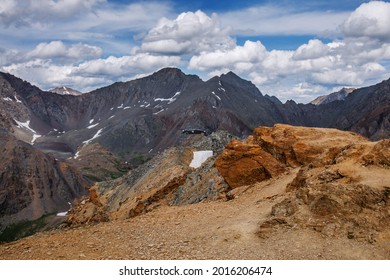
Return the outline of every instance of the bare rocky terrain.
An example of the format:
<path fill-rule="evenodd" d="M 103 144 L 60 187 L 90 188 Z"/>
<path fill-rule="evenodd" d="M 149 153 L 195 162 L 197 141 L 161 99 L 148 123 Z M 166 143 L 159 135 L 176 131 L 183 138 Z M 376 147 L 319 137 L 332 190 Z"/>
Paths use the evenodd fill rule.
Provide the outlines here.
<path fill-rule="evenodd" d="M 115 181 L 98 183 L 90 189 L 90 196 L 83 199 L 70 213 L 67 225 L 59 229 L 41 233 L 13 242 L 0 244 L 0 253 L 3 259 L 390 259 L 390 191 L 388 183 L 390 179 L 390 140 L 372 142 L 356 134 L 337 130 L 277 125 L 273 127 L 259 127 L 244 141 L 232 140 L 225 149 L 204 163 L 202 167 L 196 170 L 188 168 L 194 146 L 177 150 L 169 150 L 137 171 L 132 171 Z M 188 195 L 181 196 L 184 185 L 195 178 L 199 187 L 196 196 L 204 198 L 194 204 L 188 200 Z M 227 185 L 207 192 L 211 177 Z M 115 195 L 119 189 L 121 195 Z"/>

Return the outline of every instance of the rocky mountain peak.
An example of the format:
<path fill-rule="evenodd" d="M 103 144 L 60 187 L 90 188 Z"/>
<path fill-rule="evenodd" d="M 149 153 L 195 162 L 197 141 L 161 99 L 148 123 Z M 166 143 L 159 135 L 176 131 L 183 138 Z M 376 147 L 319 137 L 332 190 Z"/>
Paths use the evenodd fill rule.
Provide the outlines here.
<path fill-rule="evenodd" d="M 153 79 L 162 80 L 168 80 L 181 79 L 186 76 L 180 69 L 172 67 L 166 67 L 168 68 L 163 68 L 156 72 L 151 75 L 152 80 Z"/>
<path fill-rule="evenodd" d="M 310 102 L 310 104 L 317 105 L 326 104 L 335 101 L 339 100 L 343 100 L 356 89 L 354 88 L 342 88 L 342 89 L 336 92 L 330 94 L 317 97 L 316 99 Z"/>
<path fill-rule="evenodd" d="M 56 93 L 62 95 L 73 95 L 77 96 L 82 94 L 82 92 L 76 90 L 69 87 L 63 86 L 59 87 L 56 87 L 49 90 L 51 92 Z"/>

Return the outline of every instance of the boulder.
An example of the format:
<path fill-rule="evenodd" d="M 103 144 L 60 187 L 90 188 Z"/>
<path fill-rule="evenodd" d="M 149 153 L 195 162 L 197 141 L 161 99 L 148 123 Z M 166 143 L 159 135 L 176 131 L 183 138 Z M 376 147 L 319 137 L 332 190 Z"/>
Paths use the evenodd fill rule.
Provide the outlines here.
<path fill-rule="evenodd" d="M 286 165 L 275 158 L 270 154 L 257 145 L 245 143 L 237 140 L 234 140 L 226 146 L 226 148 L 218 158 L 215 163 L 217 168 L 228 184 L 233 189 L 241 186 L 251 184 L 282 174 L 286 169 Z"/>

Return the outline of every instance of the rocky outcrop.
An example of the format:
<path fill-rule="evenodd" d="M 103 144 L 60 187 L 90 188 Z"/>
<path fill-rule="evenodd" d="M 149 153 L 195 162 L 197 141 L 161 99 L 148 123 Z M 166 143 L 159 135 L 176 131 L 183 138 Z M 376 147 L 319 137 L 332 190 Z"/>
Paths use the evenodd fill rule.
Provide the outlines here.
<path fill-rule="evenodd" d="M 237 140 L 234 140 L 226 146 L 226 148 L 218 158 L 215 163 L 220 173 L 224 178 L 229 186 L 233 189 L 245 185 L 247 185 L 274 177 L 286 171 L 286 165 L 280 162 L 267 152 L 257 145 L 241 142 Z"/>
<path fill-rule="evenodd" d="M 367 142 L 367 139 L 355 133 L 342 131 L 335 129 L 326 129 L 314 128 L 298 127 L 286 125 L 276 125 L 272 127 L 259 127 L 254 130 L 253 137 L 249 141 L 258 146 L 280 162 L 292 167 L 310 164 L 321 166 L 331 164 L 336 161 L 343 151 L 349 148 L 355 144 L 359 144 L 363 142 Z"/>
<path fill-rule="evenodd" d="M 317 166 L 322 166 L 334 162 L 343 150 L 352 145 L 361 141 L 367 141 L 362 137 L 352 133 L 329 129 L 325 130 L 313 128 L 308 128 L 296 127 L 285 125 L 276 125 L 273 127 L 259 127 L 254 130 L 253 135 L 243 142 L 236 140 L 228 144 L 223 152 L 216 162 L 216 165 L 219 171 L 231 188 L 235 188 L 241 186 L 251 184 L 277 176 L 285 172 L 288 167 L 295 167 L 303 165 L 310 164 Z"/>
<path fill-rule="evenodd" d="M 390 180 L 390 173 L 388 155 L 390 148 L 390 143 L 387 139 L 379 142 L 371 142 L 356 134 L 328 129 L 293 127 L 282 125 L 278 125 L 271 128 L 261 127 L 256 129 L 251 142 L 256 143 L 276 159 L 290 167 L 301 168 L 294 180 L 286 186 L 286 194 L 281 196 L 279 202 L 275 203 L 267 220 L 261 222 L 258 232 L 259 237 L 268 238 L 275 232 L 297 228 L 302 229 L 311 229 L 329 237 L 343 237 L 374 242 L 384 234 L 388 233 L 390 223 L 389 200 L 390 190 L 386 183 Z"/>
<path fill-rule="evenodd" d="M 385 185 L 362 184 L 359 180 L 357 174 L 341 171 L 337 165 L 324 170 L 319 168 L 302 168 L 293 182 L 287 186 L 288 193 L 282 201 L 273 206 L 269 219 L 261 223 L 257 234 L 263 239 L 271 236 L 273 232 L 294 229 L 311 229 L 328 237 L 342 237 L 350 239 L 356 239 L 373 243 L 380 239 L 382 234 L 388 234 L 390 223 L 389 205 L 390 197 L 390 189 Z M 381 170 L 386 172 L 390 170 Z"/>
<path fill-rule="evenodd" d="M 180 150 L 176 148 L 166 150 L 162 155 L 158 156 L 147 163 L 131 171 L 124 176 L 115 180 L 97 183 L 91 188 L 89 199 L 85 200 L 80 207 L 72 209 L 71 214 L 68 220 L 69 224 L 77 224 L 99 220 L 102 212 L 106 213 L 108 219 L 124 219 L 133 217 L 147 212 L 163 204 L 168 205 L 174 199 L 174 193 L 180 185 L 185 182 L 191 159 L 191 150 L 187 149 Z"/>

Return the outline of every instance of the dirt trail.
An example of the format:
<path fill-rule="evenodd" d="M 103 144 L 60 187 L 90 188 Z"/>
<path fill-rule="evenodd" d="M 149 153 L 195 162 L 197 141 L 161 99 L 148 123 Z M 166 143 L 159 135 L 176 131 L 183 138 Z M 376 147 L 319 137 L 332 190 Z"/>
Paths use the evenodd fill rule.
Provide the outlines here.
<path fill-rule="evenodd" d="M 162 206 L 149 213 L 126 220 L 120 220 L 75 228 L 68 228 L 42 233 L 14 242 L 0 245 L 0 259 L 390 259 L 390 238 L 383 238 L 373 245 L 367 242 L 343 238 L 329 238 L 309 229 L 294 229 L 279 231 L 268 238 L 262 240 L 256 233 L 260 224 L 270 213 L 273 204 L 283 200 L 287 183 L 292 181 L 299 169 L 295 169 L 277 178 L 271 179 L 237 191 L 236 199 L 228 201 L 219 201 L 183 206 Z"/>

